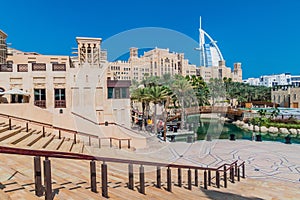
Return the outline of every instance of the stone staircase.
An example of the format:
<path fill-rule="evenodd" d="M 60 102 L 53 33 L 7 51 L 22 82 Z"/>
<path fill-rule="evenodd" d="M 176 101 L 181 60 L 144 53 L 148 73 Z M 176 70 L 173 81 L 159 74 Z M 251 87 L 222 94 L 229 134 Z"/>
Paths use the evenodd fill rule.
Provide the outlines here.
<path fill-rule="evenodd" d="M 145 194 L 139 193 L 139 166 L 134 164 L 134 190 L 128 189 L 128 164 L 112 163 L 108 163 L 108 190 L 109 198 L 114 199 L 160 199 L 164 200 L 171 199 L 212 199 L 205 192 L 203 180 L 203 172 L 199 171 L 199 177 L 198 186 L 192 181 L 193 186 L 191 190 L 187 190 L 188 184 L 187 170 L 182 170 L 182 187 L 177 186 L 177 170 L 172 168 L 172 192 L 167 191 L 167 175 L 165 166 L 161 168 L 162 185 L 161 189 L 156 187 L 156 167 L 144 166 L 145 170 Z M 77 140 L 75 145 L 72 139 L 64 137 L 59 138 L 57 134 L 48 132 L 44 134 L 40 131 L 33 129 L 26 130 L 26 128 L 19 126 L 12 126 L 10 131 L 7 123 L 0 123 L 0 146 L 16 147 L 27 149 L 45 150 L 80 153 L 94 153 L 97 155 L 113 156 L 121 158 L 129 158 L 137 160 L 143 160 L 142 155 L 138 156 L 116 148 L 110 149 L 106 148 L 102 149 L 86 146 L 81 142 Z M 101 170 L 100 165 L 103 162 L 96 162 L 97 193 L 91 192 L 90 179 L 90 161 L 81 160 L 50 158 L 51 161 L 52 187 L 55 200 L 58 199 L 67 200 L 72 199 L 76 200 L 87 199 L 103 199 L 101 192 Z M 16 199 L 18 200 L 45 199 L 45 197 L 37 197 L 35 194 L 33 157 L 29 156 L 0 154 L 0 199 Z M 208 189 L 211 191 L 221 191 L 224 189 L 227 193 L 229 189 L 222 188 L 220 189 L 213 185 Z M 154 138 L 149 139 L 154 141 Z"/>
<path fill-rule="evenodd" d="M 59 138 L 55 133 L 47 132 L 44 134 L 40 131 L 33 129 L 29 129 L 27 132 L 25 127 L 13 125 L 10 131 L 9 129 L 9 125 L 1 121 L 0 126 L 0 146 L 8 146 L 21 148 L 41 150 L 55 150 L 64 152 L 83 153 L 84 151 L 85 145 L 77 139 L 76 144 L 74 144 L 74 140 L 69 138 L 63 137 Z"/>

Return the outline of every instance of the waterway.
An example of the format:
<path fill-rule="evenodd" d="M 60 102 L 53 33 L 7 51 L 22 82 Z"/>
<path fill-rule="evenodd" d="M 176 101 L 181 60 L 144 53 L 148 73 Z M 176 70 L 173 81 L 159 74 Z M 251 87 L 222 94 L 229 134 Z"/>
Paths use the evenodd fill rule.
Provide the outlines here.
<path fill-rule="evenodd" d="M 230 138 L 230 134 L 234 134 L 236 139 L 252 140 L 254 138 L 255 140 L 255 135 L 260 134 L 262 135 L 262 141 L 268 141 L 285 142 L 285 139 L 286 135 L 282 134 L 261 133 L 244 130 L 233 124 L 224 122 L 214 119 L 200 119 L 199 126 L 194 129 L 194 131 L 197 131 L 197 140 L 202 140 L 207 139 L 207 134 L 208 136 L 209 134 L 212 139 L 228 139 Z M 291 142 L 294 143 L 300 144 L 300 135 L 289 135 L 292 137 Z"/>

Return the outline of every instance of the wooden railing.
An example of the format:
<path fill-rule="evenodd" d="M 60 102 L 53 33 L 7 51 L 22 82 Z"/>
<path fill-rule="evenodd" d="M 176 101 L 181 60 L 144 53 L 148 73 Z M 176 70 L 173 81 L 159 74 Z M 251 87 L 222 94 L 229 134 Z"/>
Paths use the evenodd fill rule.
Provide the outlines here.
<path fill-rule="evenodd" d="M 52 200 L 53 196 L 51 174 L 51 162 L 49 158 L 62 158 L 64 162 L 69 162 L 65 159 L 86 160 L 90 160 L 90 176 L 91 192 L 97 192 L 96 169 L 96 161 L 102 162 L 101 167 L 101 184 L 102 196 L 108 198 L 108 174 L 107 163 L 113 163 L 128 164 L 128 189 L 134 190 L 134 170 L 133 165 L 139 165 L 139 192 L 145 195 L 145 179 L 144 166 L 152 166 L 156 172 L 156 187 L 161 189 L 161 178 L 162 180 L 161 167 L 166 168 L 167 172 L 167 188 L 166 186 L 167 191 L 172 192 L 172 183 L 171 168 L 177 169 L 178 175 L 178 186 L 182 188 L 182 170 L 187 170 L 188 174 L 188 189 L 192 190 L 192 170 L 194 170 L 194 185 L 199 188 L 199 171 L 203 171 L 203 188 L 208 190 L 208 186 L 211 186 L 213 181 L 217 188 L 221 188 L 221 177 L 220 173 L 223 172 L 223 187 L 227 188 L 227 177 L 228 179 L 227 171 L 229 171 L 229 179 L 233 184 L 235 180 L 240 181 L 240 177 L 245 178 L 245 161 L 238 165 L 238 161 L 228 164 L 226 163 L 217 168 L 204 167 L 191 165 L 176 164 L 172 164 L 156 162 L 134 160 L 115 158 L 102 157 L 73 153 L 67 153 L 55 151 L 50 151 L 34 150 L 5 147 L 0 146 L 0 153 L 21 155 L 28 156 L 34 156 L 34 168 L 35 194 L 38 196 L 45 194 L 45 200 Z M 41 156 L 46 158 L 43 162 L 44 171 L 44 186 L 42 186 Z M 215 173 L 214 178 L 212 173 Z"/>
<path fill-rule="evenodd" d="M 12 125 L 12 120 L 15 120 L 21 122 L 25 122 L 26 130 L 28 133 L 30 126 L 30 124 L 35 125 L 41 126 L 42 130 L 43 137 L 45 137 L 46 132 L 46 128 L 52 129 L 54 130 L 58 130 L 58 138 L 61 139 L 62 137 L 62 132 L 69 133 L 73 135 L 73 143 L 76 144 L 77 140 L 77 135 L 79 136 L 86 137 L 88 141 L 89 142 L 85 143 L 92 147 L 92 141 L 94 138 L 98 144 L 98 148 L 100 148 L 103 146 L 102 141 L 105 140 L 109 140 L 110 143 L 109 146 L 112 147 L 115 145 L 114 141 L 118 141 L 116 146 L 120 149 L 122 148 L 122 143 L 123 141 L 127 141 L 126 145 L 128 149 L 131 147 L 131 140 L 130 138 L 126 138 L 106 137 L 100 137 L 89 133 L 77 131 L 76 130 L 68 129 L 52 125 L 53 124 L 41 122 L 33 120 L 29 120 L 24 118 L 2 114 L 0 112 L 0 117 L 7 118 L 8 120 L 9 128 L 11 131 Z M 111 124 L 115 124 L 113 123 L 108 123 Z"/>

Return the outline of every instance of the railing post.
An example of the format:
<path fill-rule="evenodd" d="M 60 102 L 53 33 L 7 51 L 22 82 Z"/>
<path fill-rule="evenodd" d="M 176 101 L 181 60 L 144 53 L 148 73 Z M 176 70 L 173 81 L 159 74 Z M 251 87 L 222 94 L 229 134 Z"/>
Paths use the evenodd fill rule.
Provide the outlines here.
<path fill-rule="evenodd" d="M 157 173 L 157 186 L 156 184 L 157 188 L 161 188 L 161 167 L 157 166 L 157 171 L 156 169 Z"/>
<path fill-rule="evenodd" d="M 139 171 L 140 175 L 139 173 L 140 185 L 140 193 L 145 194 L 145 181 L 144 172 L 144 168 L 142 164 L 139 169 L 140 173 Z"/>
<path fill-rule="evenodd" d="M 220 188 L 220 177 L 219 170 L 216 170 L 216 184 L 217 188 Z"/>
<path fill-rule="evenodd" d="M 59 135 L 59 139 L 61 139 L 61 130 L 59 130 L 58 135 L 59 133 L 58 137 Z M 74 141 L 75 141 L 75 140 L 74 139 Z"/>
<path fill-rule="evenodd" d="M 234 177 L 234 169 L 232 165 L 230 171 L 231 175 L 230 173 L 231 178 L 231 182 L 234 183 L 235 182 Z"/>
<path fill-rule="evenodd" d="M 52 200 L 52 188 L 51 171 L 51 165 L 50 160 L 46 157 L 44 161 L 43 160 L 44 166 L 44 177 L 45 193 L 45 200 Z"/>
<path fill-rule="evenodd" d="M 98 138 L 99 142 L 99 148 L 101 148 L 101 138 Z"/>
<path fill-rule="evenodd" d="M 237 171 L 238 167 L 237 166 L 237 161 L 235 164 L 235 171 L 234 175 L 237 176 Z"/>
<path fill-rule="evenodd" d="M 208 170 L 208 186 L 211 186 L 211 170 Z"/>
<path fill-rule="evenodd" d="M 129 179 L 128 188 L 132 190 L 134 189 L 134 179 L 133 168 L 133 164 L 129 164 L 128 167 L 128 171 Z"/>
<path fill-rule="evenodd" d="M 243 163 L 242 166 L 242 178 L 245 178 L 245 163 Z"/>
<path fill-rule="evenodd" d="M 237 180 L 240 181 L 240 167 L 238 167 L 237 172 Z"/>
<path fill-rule="evenodd" d="M 198 187 L 198 181 L 199 183 L 198 178 L 198 171 L 199 170 L 195 169 L 195 186 Z"/>
<path fill-rule="evenodd" d="M 89 135 L 89 146 L 91 146 L 91 137 Z"/>
<path fill-rule="evenodd" d="M 29 130 L 28 122 L 26 122 L 26 132 L 30 131 Z"/>
<path fill-rule="evenodd" d="M 107 165 L 104 161 L 101 165 L 101 169 L 102 185 L 102 196 L 108 198 L 108 185 L 107 180 L 108 182 L 107 175 Z"/>
<path fill-rule="evenodd" d="M 130 139 L 128 139 L 128 149 L 132 148 L 130 146 Z"/>
<path fill-rule="evenodd" d="M 225 164 L 223 169 L 224 173 L 224 188 L 227 188 L 227 174 L 226 167 Z"/>
<path fill-rule="evenodd" d="M 181 168 L 178 168 L 178 186 L 181 187 L 182 187 L 182 179 Z"/>
<path fill-rule="evenodd" d="M 12 127 L 11 118 L 9 118 L 9 130 L 12 130 Z"/>
<path fill-rule="evenodd" d="M 112 146 L 112 138 L 110 138 L 110 149 Z"/>
<path fill-rule="evenodd" d="M 121 140 L 119 138 L 119 149 L 121 149 Z"/>
<path fill-rule="evenodd" d="M 204 174 L 204 189 L 207 189 L 207 171 L 205 169 Z"/>
<path fill-rule="evenodd" d="M 169 166 L 167 169 L 167 191 L 172 192 L 172 186 L 171 183 L 172 185 L 171 176 L 171 170 Z"/>
<path fill-rule="evenodd" d="M 35 156 L 34 159 L 34 171 L 35 187 L 35 195 L 39 196 L 39 197 L 43 195 L 42 176 L 41 178 L 41 161 L 40 156 Z"/>
<path fill-rule="evenodd" d="M 191 190 L 192 190 L 192 182 L 191 171 L 189 168 L 188 173 L 188 189 Z"/>
<path fill-rule="evenodd" d="M 94 160 L 93 159 L 90 163 L 90 173 L 91 187 L 91 191 L 96 193 L 97 191 L 96 175 L 96 164 Z"/>
<path fill-rule="evenodd" d="M 74 135 L 74 144 L 76 144 L 77 136 L 77 132 L 75 132 Z"/>
<path fill-rule="evenodd" d="M 45 127 L 43 125 L 42 130 L 42 136 L 45 137 Z"/>

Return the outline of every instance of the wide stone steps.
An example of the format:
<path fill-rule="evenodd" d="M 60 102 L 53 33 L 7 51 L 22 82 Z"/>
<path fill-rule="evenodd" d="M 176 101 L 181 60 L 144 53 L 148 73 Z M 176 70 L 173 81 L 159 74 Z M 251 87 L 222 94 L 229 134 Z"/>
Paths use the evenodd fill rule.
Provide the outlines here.
<path fill-rule="evenodd" d="M 4 140 L 0 142 L 0 144 L 16 144 L 21 141 L 28 137 L 35 132 L 33 131 L 35 130 L 31 130 L 28 132 L 22 131 L 15 135 Z"/>
<path fill-rule="evenodd" d="M 64 137 L 60 139 L 56 138 L 54 138 L 49 145 L 47 145 L 45 149 L 48 150 L 58 150 L 64 141 L 65 138 Z"/>
<path fill-rule="evenodd" d="M 33 134 L 32 134 L 28 137 L 16 144 L 16 148 L 17 147 L 23 148 L 22 147 L 28 148 L 28 147 L 33 145 L 35 143 L 44 136 L 43 135 L 42 133 L 35 133 Z"/>
<path fill-rule="evenodd" d="M 42 149 L 46 147 L 51 143 L 54 138 L 54 135 L 48 135 L 50 136 L 43 137 L 41 138 L 31 146 L 31 149 Z"/>
<path fill-rule="evenodd" d="M 21 128 L 16 128 L 18 129 L 9 130 L 5 131 L 0 134 L 0 142 L 19 133 L 20 131 L 21 133 Z"/>

